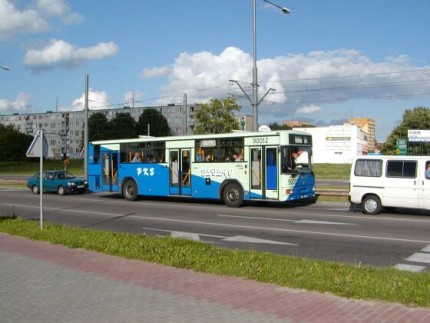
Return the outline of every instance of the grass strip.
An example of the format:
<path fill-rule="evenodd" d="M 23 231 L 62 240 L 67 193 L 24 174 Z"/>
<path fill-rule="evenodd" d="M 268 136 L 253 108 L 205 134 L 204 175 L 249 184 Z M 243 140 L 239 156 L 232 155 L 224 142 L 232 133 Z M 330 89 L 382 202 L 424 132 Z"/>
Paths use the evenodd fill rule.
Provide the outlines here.
<path fill-rule="evenodd" d="M 400 271 L 390 268 L 376 268 L 368 266 L 357 266 L 332 262 L 320 261 L 253 251 L 242 251 L 218 248 L 208 244 L 189 240 L 166 237 L 161 238 L 144 235 L 98 231 L 51 224 L 46 222 L 43 230 L 39 230 L 39 221 L 25 220 L 15 216 L 9 217 L 0 217 L 0 232 L 67 246 L 71 248 L 81 248 L 112 255 L 151 262 L 181 268 L 220 275 L 225 275 L 244 278 L 257 281 L 295 288 L 331 293 L 342 297 L 371 300 L 378 300 L 401 303 L 410 306 L 430 307 L 430 272 L 414 273 Z"/>

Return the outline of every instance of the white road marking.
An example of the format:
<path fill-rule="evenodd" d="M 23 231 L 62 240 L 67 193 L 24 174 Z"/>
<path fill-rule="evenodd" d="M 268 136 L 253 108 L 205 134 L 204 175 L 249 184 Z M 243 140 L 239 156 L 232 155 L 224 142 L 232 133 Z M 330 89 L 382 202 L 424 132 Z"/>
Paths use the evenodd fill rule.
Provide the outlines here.
<path fill-rule="evenodd" d="M 335 222 L 327 221 L 309 220 L 303 219 L 305 220 L 302 220 L 294 221 L 294 223 L 314 224 L 320 224 L 337 225 L 355 225 L 357 224 L 349 223 Z"/>
<path fill-rule="evenodd" d="M 430 254 L 426 253 L 421 253 L 419 252 L 415 253 L 406 259 L 405 257 L 405 260 L 413 262 L 428 263 L 430 264 Z"/>
<path fill-rule="evenodd" d="M 140 228 L 144 230 L 155 231 L 166 232 L 170 233 L 173 231 L 171 230 L 163 229 L 146 227 L 142 227 Z M 227 236 L 213 235 L 201 233 L 194 233 L 197 234 L 200 236 L 208 237 L 212 237 L 222 239 L 227 238 Z"/>
<path fill-rule="evenodd" d="M 421 251 L 426 252 L 430 252 L 430 243 L 429 245 L 422 249 L 421 250 Z"/>
<path fill-rule="evenodd" d="M 218 214 L 218 216 L 223 217 L 239 218 L 248 219 L 265 220 L 285 222 L 299 223 L 312 224 L 324 224 L 345 225 L 355 225 L 357 224 L 350 223 L 336 222 L 330 221 L 310 220 L 302 219 L 304 220 L 298 220 L 282 219 L 276 218 L 260 217 L 242 216 L 230 215 L 222 214 Z"/>
<path fill-rule="evenodd" d="M 225 236 L 213 235 L 197 233 L 174 231 L 163 229 L 148 228 L 142 227 L 142 229 L 147 230 L 166 232 L 170 232 L 172 237 L 176 237 L 189 239 L 197 241 L 200 241 L 200 236 L 211 237 L 219 238 L 225 241 L 243 242 L 248 243 L 260 243 L 273 244 L 292 245 L 296 246 L 299 244 L 291 243 L 286 243 L 277 241 L 261 239 L 252 237 L 242 236 L 229 237 Z"/>
<path fill-rule="evenodd" d="M 427 268 L 424 266 L 411 265 L 405 264 L 398 264 L 393 267 L 394 268 L 400 270 L 412 272 L 420 272 L 425 270 Z"/>
<path fill-rule="evenodd" d="M 194 233 L 186 232 L 175 231 L 171 231 L 171 237 L 176 238 L 180 238 L 192 240 L 196 241 L 200 241 L 199 235 Z"/>
<path fill-rule="evenodd" d="M 288 245 L 292 245 L 297 246 L 297 244 L 293 243 L 286 243 L 277 241 L 269 240 L 262 239 L 238 235 L 240 236 L 229 237 L 231 238 L 222 239 L 225 241 L 244 242 L 245 243 L 256 243 L 273 244 Z"/>
<path fill-rule="evenodd" d="M 141 216 L 140 219 L 144 219 L 157 221 L 174 222 L 186 223 L 198 225 L 199 224 L 231 228 L 238 228 L 260 230 L 266 230 L 278 232 L 298 233 L 314 235 L 333 236 L 338 237 L 357 238 L 374 240 L 389 241 L 398 241 L 416 243 L 424 243 L 429 244 L 430 240 L 421 240 L 405 239 L 385 237 L 376 236 L 354 235 L 350 234 L 334 233 L 320 232 L 316 231 L 298 230 L 275 228 L 271 227 L 255 226 L 240 225 L 230 224 L 224 224 L 208 222 L 200 221 L 182 220 L 178 219 L 164 218 L 155 217 Z"/>

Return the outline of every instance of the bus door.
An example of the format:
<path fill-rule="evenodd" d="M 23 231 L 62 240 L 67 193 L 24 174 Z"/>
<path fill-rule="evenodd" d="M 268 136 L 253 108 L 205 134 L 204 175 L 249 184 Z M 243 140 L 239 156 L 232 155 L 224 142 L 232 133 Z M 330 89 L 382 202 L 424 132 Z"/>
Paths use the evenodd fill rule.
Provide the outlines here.
<path fill-rule="evenodd" d="M 169 151 L 169 165 L 170 169 L 169 184 L 169 191 L 170 195 L 191 195 L 191 180 L 190 149 L 173 149 Z"/>
<path fill-rule="evenodd" d="M 278 152 L 277 147 L 263 146 L 258 147 L 250 147 L 249 155 L 250 157 L 250 168 L 251 198 L 258 199 L 278 199 L 278 159 Z"/>
<path fill-rule="evenodd" d="M 119 191 L 118 182 L 118 152 L 108 151 L 104 151 L 102 154 L 102 191 Z"/>

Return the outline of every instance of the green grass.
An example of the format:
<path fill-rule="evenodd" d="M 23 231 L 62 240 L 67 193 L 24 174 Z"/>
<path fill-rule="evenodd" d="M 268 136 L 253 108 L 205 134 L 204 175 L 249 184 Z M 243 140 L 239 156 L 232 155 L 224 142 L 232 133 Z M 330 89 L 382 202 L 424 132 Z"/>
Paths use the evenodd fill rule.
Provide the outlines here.
<path fill-rule="evenodd" d="M 429 307 L 430 272 L 418 273 L 412 273 L 399 271 L 389 268 L 375 268 L 367 266 L 357 266 L 332 262 L 318 261 L 301 258 L 249 251 L 228 250 L 215 247 L 211 245 L 184 239 L 163 238 L 123 233 L 116 233 L 83 229 L 45 223 L 43 231 L 39 227 L 39 222 L 21 219 L 14 216 L 10 217 L 2 216 L 0 220 L 0 232 L 17 235 L 35 240 L 40 240 L 63 245 L 73 248 L 80 248 L 128 258 L 141 260 L 208 273 L 231 276 L 296 288 L 332 293 L 339 296 L 359 299 L 378 300 L 401 303 L 411 306 Z"/>
<path fill-rule="evenodd" d="M 339 179 L 348 180 L 350 174 L 351 164 L 314 164 L 314 168 L 315 176 L 320 179 Z M 10 162 L 0 162 L 0 174 L 33 174 L 39 170 L 39 158 L 34 158 L 27 161 L 18 163 Z M 81 159 L 70 160 L 68 168 L 72 173 L 79 175 L 84 173 L 83 166 L 83 160 Z M 63 169 L 64 165 L 63 160 L 44 160 L 44 169 Z"/>
<path fill-rule="evenodd" d="M 349 180 L 351 168 L 351 164 L 330 164 L 327 163 L 323 164 L 315 164 L 313 165 L 314 171 L 316 178 L 320 179 Z"/>

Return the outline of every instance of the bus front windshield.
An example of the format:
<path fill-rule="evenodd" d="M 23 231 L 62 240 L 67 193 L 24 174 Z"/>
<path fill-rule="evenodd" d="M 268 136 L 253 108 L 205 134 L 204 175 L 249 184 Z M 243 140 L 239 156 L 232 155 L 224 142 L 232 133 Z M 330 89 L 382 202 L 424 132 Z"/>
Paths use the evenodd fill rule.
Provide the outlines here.
<path fill-rule="evenodd" d="M 311 147 L 307 146 L 281 146 L 281 161 L 282 173 L 294 173 L 306 171 L 311 171 Z"/>

